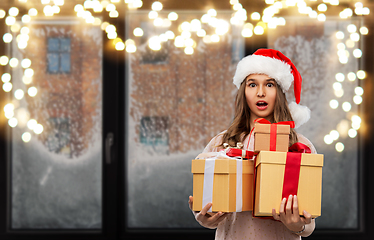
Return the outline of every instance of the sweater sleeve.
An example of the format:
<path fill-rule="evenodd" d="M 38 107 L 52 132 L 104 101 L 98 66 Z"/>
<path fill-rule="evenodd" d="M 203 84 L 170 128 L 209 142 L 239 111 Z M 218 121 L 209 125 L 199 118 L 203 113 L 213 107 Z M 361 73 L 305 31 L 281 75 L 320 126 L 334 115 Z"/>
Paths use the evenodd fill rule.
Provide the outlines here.
<path fill-rule="evenodd" d="M 212 152 L 217 152 L 221 150 L 223 148 L 218 146 L 222 143 L 223 134 L 226 133 L 224 132 L 226 131 L 222 132 L 213 138 L 208 144 L 203 151 L 203 153 Z"/>

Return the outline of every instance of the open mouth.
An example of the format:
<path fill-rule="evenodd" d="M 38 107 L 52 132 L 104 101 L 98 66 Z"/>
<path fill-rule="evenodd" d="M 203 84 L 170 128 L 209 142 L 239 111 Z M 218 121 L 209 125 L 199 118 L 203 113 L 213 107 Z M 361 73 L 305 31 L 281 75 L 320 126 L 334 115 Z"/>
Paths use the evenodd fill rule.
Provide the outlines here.
<path fill-rule="evenodd" d="M 265 107 L 269 104 L 267 102 L 263 101 L 259 101 L 255 104 L 259 107 Z"/>

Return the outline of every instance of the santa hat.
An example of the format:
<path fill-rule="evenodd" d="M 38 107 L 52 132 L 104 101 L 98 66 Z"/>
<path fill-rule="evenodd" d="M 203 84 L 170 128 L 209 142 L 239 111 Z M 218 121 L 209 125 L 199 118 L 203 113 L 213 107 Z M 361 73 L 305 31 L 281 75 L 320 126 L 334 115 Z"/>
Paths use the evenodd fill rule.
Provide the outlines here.
<path fill-rule="evenodd" d="M 244 58 L 238 63 L 235 75 L 232 82 L 239 88 L 241 84 L 249 74 L 265 74 L 274 79 L 281 88 L 284 93 L 288 90 L 294 81 L 294 93 L 296 102 L 291 102 L 289 105 L 290 112 L 295 123 L 296 128 L 307 122 L 310 118 L 310 109 L 299 104 L 300 100 L 302 79 L 300 74 L 290 59 L 279 51 L 271 49 L 259 49 L 254 53 Z"/>

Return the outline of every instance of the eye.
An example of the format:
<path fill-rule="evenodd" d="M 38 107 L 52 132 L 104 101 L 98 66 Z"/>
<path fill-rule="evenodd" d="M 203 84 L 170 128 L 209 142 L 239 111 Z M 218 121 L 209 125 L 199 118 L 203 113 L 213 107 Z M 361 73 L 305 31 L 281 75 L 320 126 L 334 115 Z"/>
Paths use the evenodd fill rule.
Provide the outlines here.
<path fill-rule="evenodd" d="M 273 87 L 274 85 L 274 83 L 267 83 L 266 86 L 269 87 Z"/>
<path fill-rule="evenodd" d="M 256 84 L 252 82 L 253 83 L 249 83 L 246 85 L 252 88 L 257 86 L 256 85 Z"/>

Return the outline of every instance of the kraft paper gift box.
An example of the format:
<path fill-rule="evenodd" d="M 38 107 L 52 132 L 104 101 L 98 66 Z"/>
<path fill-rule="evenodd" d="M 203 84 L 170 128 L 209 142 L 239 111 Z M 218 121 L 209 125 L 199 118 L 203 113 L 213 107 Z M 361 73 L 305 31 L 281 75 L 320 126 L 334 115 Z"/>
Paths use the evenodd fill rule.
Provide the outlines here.
<path fill-rule="evenodd" d="M 323 154 L 298 153 L 265 151 L 261 151 L 257 156 L 256 160 L 256 166 L 254 206 L 254 216 L 272 216 L 272 209 L 274 208 L 278 214 L 283 196 L 287 198 L 290 194 L 298 196 L 299 215 L 303 215 L 303 209 L 311 214 L 313 218 L 317 217 L 321 215 L 321 194 L 322 178 Z M 295 163 L 291 163 L 292 153 L 295 158 L 301 157 L 301 162 Z M 297 176 L 299 170 L 299 176 Z"/>
<path fill-rule="evenodd" d="M 196 159 L 192 160 L 193 186 L 193 211 L 201 211 L 202 209 L 207 203 L 212 202 L 212 207 L 210 211 L 215 212 L 229 212 L 252 211 L 253 199 L 253 182 L 254 178 L 253 173 L 254 171 L 253 160 L 223 159 L 207 159 Z"/>
<path fill-rule="evenodd" d="M 290 121 L 270 124 L 269 120 L 263 119 L 256 119 L 255 123 L 254 132 L 254 140 L 255 138 L 254 147 L 254 152 L 265 151 L 274 151 L 287 152 L 288 150 L 289 144 L 290 124 L 292 127 L 294 123 Z"/>

